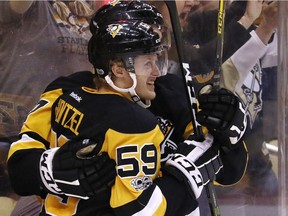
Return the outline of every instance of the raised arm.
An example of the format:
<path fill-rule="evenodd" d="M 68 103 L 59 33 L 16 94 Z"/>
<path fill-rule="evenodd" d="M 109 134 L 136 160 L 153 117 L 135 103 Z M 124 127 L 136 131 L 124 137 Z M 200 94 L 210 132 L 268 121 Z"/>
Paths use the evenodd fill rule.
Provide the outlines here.
<path fill-rule="evenodd" d="M 267 45 L 272 35 L 275 31 L 277 27 L 278 21 L 278 3 L 279 2 L 275 1 L 270 4 L 266 3 L 264 3 L 263 7 L 262 20 L 259 26 L 255 31 L 263 43 Z"/>
<path fill-rule="evenodd" d="M 187 52 L 185 56 L 189 57 L 190 67 L 194 74 L 205 74 L 213 70 L 216 54 L 216 44 L 217 10 L 212 11 L 205 11 L 202 13 L 191 14 L 188 18 L 188 24 L 184 30 L 184 38 L 188 43 L 186 47 L 190 47 L 185 51 Z M 251 0 L 245 4 L 241 2 L 237 2 L 233 3 L 227 8 L 225 22 L 225 31 L 223 49 L 223 63 L 234 54 L 241 46 L 247 42 L 250 37 L 248 29 L 260 14 L 262 10 L 262 4 Z M 199 44 L 198 48 L 192 47 Z"/>
<path fill-rule="evenodd" d="M 268 43 L 272 35 L 275 31 L 277 27 L 278 19 L 278 2 L 274 2 L 270 4 L 264 3 L 263 8 L 263 13 L 262 19 L 257 29 L 250 33 L 252 37 L 238 50 L 231 57 L 234 67 L 237 69 L 239 78 L 235 87 L 235 89 L 229 89 L 232 91 L 239 89 L 255 64 L 266 52 L 268 48 Z M 228 60 L 227 64 L 223 63 L 225 68 L 230 64 Z M 228 79 L 229 75 L 226 75 L 226 78 L 224 75 L 224 79 Z"/>
<path fill-rule="evenodd" d="M 254 22 L 260 15 L 262 8 L 262 1 L 248 0 L 247 2 L 246 9 L 244 14 L 238 21 L 243 27 L 247 29 L 251 27 L 251 26 Z"/>

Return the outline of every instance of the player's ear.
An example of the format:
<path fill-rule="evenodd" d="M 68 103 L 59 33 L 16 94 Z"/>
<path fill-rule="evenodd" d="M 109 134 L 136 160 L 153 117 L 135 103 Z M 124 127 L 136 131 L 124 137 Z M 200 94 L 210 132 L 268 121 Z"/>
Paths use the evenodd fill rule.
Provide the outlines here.
<path fill-rule="evenodd" d="M 117 77 L 123 77 L 125 72 L 125 69 L 122 67 L 116 64 L 114 64 L 111 68 L 111 72 Z"/>

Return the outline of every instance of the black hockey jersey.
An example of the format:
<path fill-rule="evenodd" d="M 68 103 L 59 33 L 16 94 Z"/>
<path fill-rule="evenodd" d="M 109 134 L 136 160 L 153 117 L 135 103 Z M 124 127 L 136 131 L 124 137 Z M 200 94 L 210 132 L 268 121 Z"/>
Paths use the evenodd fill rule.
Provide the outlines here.
<path fill-rule="evenodd" d="M 153 114 L 128 100 L 123 99 L 121 95 L 113 93 L 100 94 L 95 91 L 92 74 L 88 72 L 80 72 L 67 77 L 62 77 L 50 84 L 42 95 L 40 101 L 27 118 L 21 132 L 22 138 L 13 144 L 9 153 L 8 165 L 11 172 L 13 186 L 21 195 L 40 194 L 39 184 L 34 172 L 39 172 L 38 164 L 40 157 L 44 150 L 62 145 L 69 139 L 89 138 L 102 145 L 101 151 L 106 151 L 116 161 L 118 174 L 115 185 L 112 189 L 111 194 L 106 194 L 100 197 L 94 197 L 88 200 L 82 200 L 75 198 L 48 194 L 45 200 L 42 214 L 65 215 L 113 215 L 112 206 L 118 215 L 132 215 L 137 212 L 141 212 L 146 215 L 184 215 L 188 208 L 194 208 L 196 204 L 187 194 L 185 184 L 179 182 L 171 177 L 159 178 L 161 144 L 169 138 L 172 143 L 185 139 L 192 131 L 188 107 L 184 101 L 186 95 L 182 93 L 182 82 L 177 82 L 177 78 L 172 75 L 158 78 L 155 84 L 157 96 L 150 109 L 154 114 L 170 118 L 175 127 L 172 131 L 170 121 L 164 121 L 160 125 Z M 220 151 L 224 166 L 224 171 L 219 177 L 221 183 L 229 184 L 237 182 L 241 177 L 245 169 L 247 152 L 242 144 L 240 147 L 230 154 L 225 155 Z M 213 158 L 217 152 L 218 145 L 212 145 L 215 147 L 209 155 Z M 26 181 L 20 182 L 16 180 L 20 178 Z M 17 162 L 21 157 L 21 165 Z M 30 185 L 29 182 L 36 182 Z"/>
<path fill-rule="evenodd" d="M 109 92 L 105 93 L 99 93 L 94 89 L 91 75 L 87 73 L 83 79 L 60 78 L 47 87 L 46 91 L 42 95 L 40 101 L 27 118 L 21 132 L 22 138 L 13 144 L 9 153 L 9 165 L 11 171 L 20 157 L 27 157 L 27 167 L 30 166 L 29 171 L 23 170 L 22 177 L 26 181 L 39 181 L 32 172 L 39 172 L 37 166 L 37 160 L 44 150 L 63 145 L 67 140 L 76 139 L 91 139 L 102 146 L 101 151 L 108 152 L 109 156 L 116 161 L 117 177 L 110 194 L 104 197 L 95 197 L 85 200 L 70 197 L 48 194 L 43 203 L 42 215 L 103 215 L 107 214 L 126 215 L 132 215 L 138 213 L 144 215 L 184 215 L 187 209 L 195 208 L 196 203 L 187 192 L 186 185 L 169 176 L 160 177 L 160 147 L 164 139 L 163 129 L 160 129 L 157 118 L 152 113 L 129 100 L 125 99 L 121 94 Z M 19 189 L 22 194 L 27 194 L 34 190 L 34 194 L 40 193 L 36 185 L 28 185 L 26 189 L 14 180 L 14 187 Z"/>

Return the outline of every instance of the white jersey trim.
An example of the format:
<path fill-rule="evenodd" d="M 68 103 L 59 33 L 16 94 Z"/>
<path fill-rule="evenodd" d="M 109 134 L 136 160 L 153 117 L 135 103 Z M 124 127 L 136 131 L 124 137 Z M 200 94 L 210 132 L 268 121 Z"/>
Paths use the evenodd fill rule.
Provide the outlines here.
<path fill-rule="evenodd" d="M 135 216 L 141 216 L 154 215 L 156 211 L 157 211 L 163 200 L 163 196 L 161 191 L 159 187 L 157 186 L 156 186 L 151 197 L 149 201 L 145 207 L 145 208 L 138 212 L 132 215 Z"/>

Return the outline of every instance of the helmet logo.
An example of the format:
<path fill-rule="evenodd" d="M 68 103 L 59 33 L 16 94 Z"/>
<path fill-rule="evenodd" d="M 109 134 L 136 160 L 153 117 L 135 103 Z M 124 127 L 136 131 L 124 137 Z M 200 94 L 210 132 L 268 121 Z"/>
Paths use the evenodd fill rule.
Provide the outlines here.
<path fill-rule="evenodd" d="M 113 38 L 114 38 L 118 35 L 120 35 L 119 32 L 123 27 L 122 25 L 116 24 L 110 24 L 112 25 L 108 25 L 107 31 L 108 31 Z"/>

